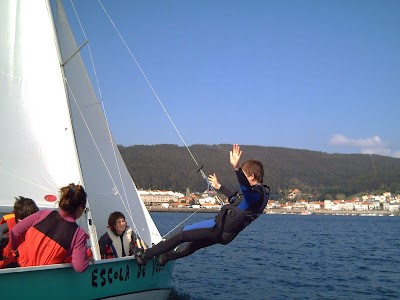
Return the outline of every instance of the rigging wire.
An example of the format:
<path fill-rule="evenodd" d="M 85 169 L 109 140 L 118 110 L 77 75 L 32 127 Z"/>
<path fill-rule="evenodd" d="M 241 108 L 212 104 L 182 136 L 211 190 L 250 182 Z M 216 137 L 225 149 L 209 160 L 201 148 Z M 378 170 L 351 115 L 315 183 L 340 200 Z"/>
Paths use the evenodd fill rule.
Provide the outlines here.
<path fill-rule="evenodd" d="M 124 38 L 118 29 L 100 0 L 98 0 L 99 3 L 107 17 L 117 33 L 125 47 L 129 53 L 134 62 L 138 68 L 141 74 L 145 80 L 152 92 L 155 97 L 162 108 L 167 117 L 184 145 L 192 158 L 196 165 L 199 166 L 199 164 L 190 150 L 188 146 L 177 127 L 171 117 L 163 103 L 146 75 L 143 69 L 137 60 L 130 48 L 127 44 Z"/>
<path fill-rule="evenodd" d="M 114 140 L 113 140 L 108 121 L 101 90 L 93 57 L 89 43 L 88 45 L 87 43 L 88 51 L 95 78 L 100 100 L 102 107 L 103 112 L 110 141 L 112 148 L 115 161 L 124 196 L 122 200 L 122 196 L 118 189 L 116 184 L 111 174 L 108 169 L 107 165 L 102 156 L 101 152 L 98 148 L 96 143 L 85 120 L 84 121 L 101 158 L 107 170 L 112 181 L 114 186 L 113 190 L 114 194 L 118 194 L 124 206 L 133 225 L 134 232 L 138 234 L 138 230 L 134 221 L 132 213 L 126 192 L 125 185 L 122 176 L 116 153 Z M 70 1 L 76 17 L 85 40 L 88 41 L 88 39 L 79 16 L 75 7 L 73 0 Z M 73 97 L 75 102 L 78 108 L 83 119 L 85 119 L 80 109 L 74 96 Z M 69 86 L 67 81 L 68 88 L 71 90 Z M 72 90 L 71 93 L 73 95 Z"/>
<path fill-rule="evenodd" d="M 93 135 L 89 125 L 87 123 L 83 113 L 71 88 L 66 78 L 64 78 L 65 81 L 69 91 L 71 94 L 77 108 L 86 127 L 94 145 L 95 146 L 98 153 L 113 184 L 116 188 L 116 184 L 115 181 L 107 164 Z M 128 211 L 129 203 L 130 202 L 124 203 L 126 202 L 122 199 L 122 195 L 118 192 L 114 192 L 114 194 L 118 194 L 126 210 Z"/>
<path fill-rule="evenodd" d="M 180 226 L 186 221 L 190 218 L 200 210 L 200 208 L 199 208 L 195 211 L 185 219 L 181 222 L 178 224 L 172 229 L 163 236 L 162 237 L 163 239 L 167 236 L 177 228 Z"/>
<path fill-rule="evenodd" d="M 170 122 L 195 164 L 199 167 L 199 164 L 195 158 L 177 127 L 157 93 L 144 71 L 120 32 L 112 19 L 102 3 L 101 0 L 97 0 L 99 4 L 121 40 L 144 79 Z M 115 149 L 115 144 L 112 138 L 107 118 L 99 82 L 93 58 L 89 44 L 88 47 L 88 51 L 95 77 L 100 100 L 101 100 L 103 110 L 108 131 L 113 149 L 116 162 L 117 160 Z M 136 224 L 135 226 L 127 198 L 125 189 L 118 163 L 117 161 L 118 170 L 124 193 L 126 202 L 122 200 L 122 195 L 118 192 L 125 207 L 134 226 L 135 231 L 137 232 Z M 207 191 L 211 190 L 217 193 L 213 187 L 210 184 L 207 177 L 202 169 L 202 165 L 198 171 L 206 181 L 208 186 Z M 72 0 L 71 1 L 72 6 L 79 23 L 82 33 L 87 41 L 87 37 Z M 198 212 L 199 208 L 196 211 L 170 231 L 169 233 L 174 230 L 184 222 Z M 111 180 L 113 181 L 115 188 L 117 187 L 110 173 Z M 108 168 L 103 158 L 102 159 L 108 171 Z M 223 205 L 223 201 L 217 197 L 217 198 Z M 92 136 L 92 138 L 97 149 L 96 143 Z M 102 157 L 100 152 L 98 148 L 99 155 Z M 75 101 L 77 100 L 73 97 Z"/>
<path fill-rule="evenodd" d="M 93 58 L 90 46 L 91 45 L 87 44 L 89 55 L 95 78 L 96 82 L 96 84 L 99 94 L 99 98 L 102 99 L 102 93 L 101 91 L 96 69 Z M 83 35 L 86 41 L 88 41 L 88 39 L 82 24 L 78 14 L 75 7 L 73 0 L 70 1 L 76 17 Z"/>
<path fill-rule="evenodd" d="M 129 53 L 132 59 L 138 68 L 141 74 L 157 100 L 179 137 L 182 142 L 196 165 L 199 166 L 199 164 L 195 158 L 193 154 L 187 144 L 174 122 L 167 110 L 147 76 L 136 58 L 120 32 L 109 14 L 100 0 L 98 0 L 99 5 L 100 5 L 122 42 Z M 215 193 L 217 193 L 216 191 L 210 184 L 207 177 L 202 169 L 203 167 L 202 165 L 198 171 L 201 175 L 206 181 L 208 186 L 207 191 L 211 190 Z M 222 204 L 224 204 L 222 200 L 217 197 L 218 201 Z"/>

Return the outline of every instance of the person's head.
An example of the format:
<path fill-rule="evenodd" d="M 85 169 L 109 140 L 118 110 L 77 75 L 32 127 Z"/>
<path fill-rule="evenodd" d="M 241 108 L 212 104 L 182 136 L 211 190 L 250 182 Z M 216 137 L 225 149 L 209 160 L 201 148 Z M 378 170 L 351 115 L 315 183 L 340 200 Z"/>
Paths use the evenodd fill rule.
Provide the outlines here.
<path fill-rule="evenodd" d="M 127 225 L 126 222 L 124 214 L 118 211 L 117 211 L 110 214 L 108 220 L 108 225 L 110 229 L 118 235 L 121 235 L 125 230 Z"/>
<path fill-rule="evenodd" d="M 67 186 L 60 188 L 60 198 L 59 207 L 69 215 L 77 220 L 81 216 L 84 210 L 86 205 L 87 197 L 86 193 L 84 189 L 81 185 L 76 185 L 72 183 Z"/>
<path fill-rule="evenodd" d="M 36 204 L 32 199 L 20 196 L 16 198 L 15 197 L 14 210 L 15 217 L 17 221 L 22 220 L 28 216 L 39 211 L 39 209 Z"/>
<path fill-rule="evenodd" d="M 242 170 L 251 184 L 253 185 L 259 183 L 263 183 L 264 171 L 263 165 L 260 161 L 249 159 L 251 160 L 247 160 L 241 165 Z"/>

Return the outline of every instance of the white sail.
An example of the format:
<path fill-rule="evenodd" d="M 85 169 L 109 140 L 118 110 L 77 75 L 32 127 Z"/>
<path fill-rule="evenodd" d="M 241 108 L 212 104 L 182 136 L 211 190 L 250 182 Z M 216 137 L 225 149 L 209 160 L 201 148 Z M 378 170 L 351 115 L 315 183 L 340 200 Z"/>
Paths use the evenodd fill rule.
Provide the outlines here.
<path fill-rule="evenodd" d="M 57 195 L 58 188 L 72 182 L 78 182 L 81 178 L 74 144 L 72 128 L 64 86 L 52 25 L 46 1 L 0 1 L 0 25 L 1 31 L 0 46 L 0 139 L 2 140 L 0 150 L 0 206 L 13 206 L 14 197 L 21 195 L 33 198 L 42 207 L 55 205 L 44 200 L 43 196 L 49 194 Z"/>
<path fill-rule="evenodd" d="M 43 0 L 23 0 L 19 1 L 0 1 L 0 28 L 7 28 L 5 36 L 1 36 L 0 43 L 7 43 L 0 47 L 0 108 L 1 112 L 0 125 L 0 137 L 2 141 L 0 149 L 0 206 L 12 206 L 15 196 L 21 195 L 32 198 L 42 207 L 53 205 L 43 199 L 45 195 L 52 194 L 57 195 L 59 188 L 73 182 L 83 184 L 87 193 L 93 218 L 99 233 L 105 232 L 108 216 L 112 211 L 121 211 L 126 215 L 129 225 L 135 225 L 142 239 L 149 245 L 159 242 L 161 237 L 154 223 L 139 197 L 135 186 L 109 131 L 101 106 L 94 92 L 80 54 L 72 34 L 61 3 L 57 3 L 53 24 L 50 4 Z"/>

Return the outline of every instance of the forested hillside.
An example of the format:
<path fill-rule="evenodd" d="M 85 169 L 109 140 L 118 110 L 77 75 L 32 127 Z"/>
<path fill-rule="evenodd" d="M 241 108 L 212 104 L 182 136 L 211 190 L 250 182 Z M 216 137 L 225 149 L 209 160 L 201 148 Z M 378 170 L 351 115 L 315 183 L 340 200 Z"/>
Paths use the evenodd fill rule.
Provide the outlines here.
<path fill-rule="evenodd" d="M 252 146 L 244 145 L 240 147 L 244 152 L 242 159 L 254 158 L 263 162 L 265 169 L 265 183 L 271 187 L 273 194 L 284 195 L 289 189 L 298 188 L 305 193 L 312 195 L 321 200 L 330 195 L 343 194 L 347 196 L 359 193 L 367 193 L 389 191 L 393 193 L 400 193 L 400 159 L 376 155 L 352 154 L 331 154 L 314 151 L 272 147 Z M 149 189 L 164 189 L 185 192 L 188 188 L 192 191 L 203 191 L 207 188 L 207 184 L 198 171 L 202 164 L 205 174 L 216 173 L 219 181 L 233 189 L 237 189 L 236 179 L 229 163 L 229 151 L 232 146 L 224 144 L 218 145 L 194 145 L 189 148 L 195 159 L 195 161 L 185 147 L 165 144 L 161 145 L 138 145 L 126 147 L 118 146 L 130 173 L 138 188 Z"/>

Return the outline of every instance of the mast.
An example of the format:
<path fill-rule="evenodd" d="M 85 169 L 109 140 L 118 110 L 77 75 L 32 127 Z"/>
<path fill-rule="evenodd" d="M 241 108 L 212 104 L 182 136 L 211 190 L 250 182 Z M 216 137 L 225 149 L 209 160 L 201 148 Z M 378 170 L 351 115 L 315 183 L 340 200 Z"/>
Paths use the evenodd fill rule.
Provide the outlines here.
<path fill-rule="evenodd" d="M 88 73 L 80 51 L 77 51 L 78 47 L 62 6 L 58 5 L 54 12 L 54 23 L 57 33 L 59 50 L 63 61 L 64 91 L 68 97 L 68 107 L 70 120 L 73 126 L 74 149 L 79 158 L 80 177 L 84 180 L 85 189 L 88 195 L 92 220 L 100 232 L 105 232 L 107 228 L 107 215 L 114 211 L 122 212 L 132 221 L 128 224 L 134 227 L 147 245 L 161 241 L 161 236 L 154 222 L 139 196 L 135 185 L 124 162 L 110 131 L 104 112 L 103 106 L 93 88 L 91 79 Z M 97 241 L 93 238 L 95 246 Z"/>
<path fill-rule="evenodd" d="M 68 63 L 75 55 L 79 54 L 80 50 L 87 44 L 87 41 L 72 54 L 67 60 L 63 61 L 59 40 L 55 23 L 55 15 L 51 4 L 51 0 L 47 0 L 47 4 L 50 12 L 51 22 L 52 23 L 55 40 L 55 43 L 57 50 L 60 63 L 60 68 L 64 83 L 65 97 L 67 101 L 71 123 L 71 128 L 73 128 L 73 142 L 75 149 L 78 165 L 79 165 L 80 179 L 81 185 L 85 187 L 85 181 L 82 173 L 82 169 L 79 157 L 78 149 L 76 143 L 74 128 L 72 120 L 72 116 L 70 99 L 68 91 L 67 81 L 65 80 L 66 76 L 64 70 L 65 67 Z M 96 227 L 93 220 L 90 208 L 89 201 L 87 201 L 85 213 L 86 222 L 90 239 L 91 248 L 94 260 L 100 260 L 101 258 Z M 61 0 L 56 0 L 56 9 L 61 11 L 65 14 Z"/>

